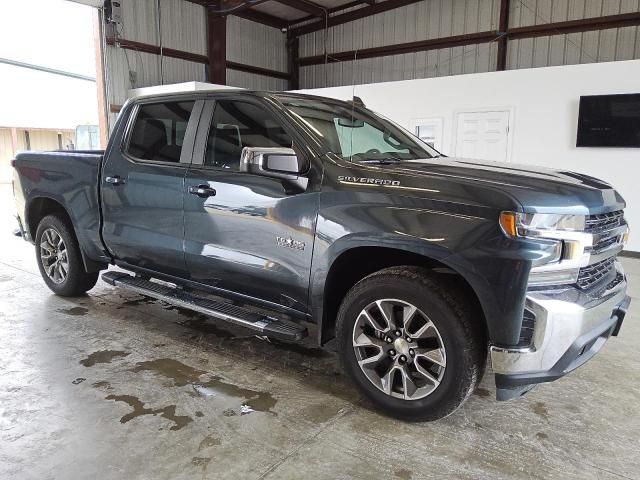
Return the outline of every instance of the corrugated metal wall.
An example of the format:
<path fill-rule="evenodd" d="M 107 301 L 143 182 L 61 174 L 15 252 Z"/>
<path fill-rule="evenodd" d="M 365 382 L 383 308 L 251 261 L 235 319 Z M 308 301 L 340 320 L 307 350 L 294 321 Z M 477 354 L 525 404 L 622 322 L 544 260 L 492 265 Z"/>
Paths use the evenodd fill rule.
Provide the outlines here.
<path fill-rule="evenodd" d="M 206 66 L 200 63 L 165 57 L 162 61 L 162 77 L 160 69 L 160 56 L 107 46 L 105 57 L 107 100 L 108 105 L 121 105 L 126 101 L 128 90 L 132 88 L 191 81 L 206 81 Z M 287 66 L 286 36 L 277 29 L 236 17 L 230 16 L 227 21 L 227 57 L 230 61 L 286 72 Z M 204 7 L 182 0 L 161 0 L 161 34 L 163 46 L 196 54 L 207 55 L 206 13 Z M 123 24 L 117 28 L 120 38 L 159 46 L 156 0 L 121 0 Z M 286 80 L 227 69 L 227 84 L 251 89 L 283 90 L 289 87 Z M 109 123 L 112 128 L 116 114 L 110 114 Z M 130 77 L 129 72 L 134 72 L 135 82 Z"/>
<path fill-rule="evenodd" d="M 507 67 L 511 69 L 598 62 L 635 59 L 640 58 L 640 35 L 638 26 L 624 28 L 517 40 L 509 41 Z M 640 0 L 513 0 L 510 12 L 510 26 L 514 27 L 572 20 L 640 11 Z"/>
<path fill-rule="evenodd" d="M 326 49 L 330 53 L 402 43 L 497 29 L 499 0 L 426 0 L 421 2 L 334 27 L 330 28 L 326 36 Z M 308 88 L 420 78 L 495 70 L 497 44 L 486 44 L 437 50 L 331 64 L 326 68 L 322 65 L 303 67 L 300 72 L 301 88 Z M 300 53 L 301 57 L 324 54 L 325 42 L 325 31 L 319 31 L 300 37 Z"/>
<path fill-rule="evenodd" d="M 300 37 L 300 53 L 302 57 L 325 54 L 325 44 L 328 53 L 345 51 L 498 29 L 499 0 L 425 0 L 418 3 L 331 28 L 327 32 L 319 31 Z M 497 43 L 482 45 L 452 48 L 377 58 L 303 67 L 300 72 L 301 89 L 419 78 L 496 70 Z M 520 68 L 640 58 L 640 37 L 638 27 L 508 41 L 508 68 Z M 510 26 L 513 27 L 638 11 L 640 7 L 640 0 L 511 0 Z"/>
<path fill-rule="evenodd" d="M 107 46 L 105 56 L 105 68 L 107 99 L 108 105 L 121 105 L 126 101 L 128 89 L 155 85 L 191 81 L 205 81 L 205 68 L 203 64 L 163 56 L 161 73 L 159 56 L 147 53 Z M 161 28 L 162 46 L 203 55 L 206 55 L 206 16 L 204 7 L 188 2 L 171 0 L 161 0 Z M 159 46 L 160 42 L 158 33 L 156 0 L 121 0 L 123 24 L 117 28 L 120 38 Z M 110 114 L 109 123 L 112 128 L 117 114 Z M 135 79 L 130 78 L 129 72 L 134 72 Z"/>
<path fill-rule="evenodd" d="M 231 61 L 282 72 L 287 72 L 287 61 L 286 36 L 280 30 L 238 17 L 231 16 L 227 18 L 227 59 Z M 288 82 L 282 79 L 227 69 L 227 84 L 244 88 L 262 90 L 283 90 L 288 88 Z"/>

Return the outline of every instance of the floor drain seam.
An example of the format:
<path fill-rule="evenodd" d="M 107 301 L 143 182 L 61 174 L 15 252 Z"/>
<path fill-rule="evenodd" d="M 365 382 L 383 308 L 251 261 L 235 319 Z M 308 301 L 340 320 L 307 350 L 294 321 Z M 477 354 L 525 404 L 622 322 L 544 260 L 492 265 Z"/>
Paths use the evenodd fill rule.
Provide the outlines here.
<path fill-rule="evenodd" d="M 313 433 L 305 439 L 296 447 L 286 454 L 279 460 L 273 464 L 264 472 L 258 477 L 258 480 L 263 480 L 304 447 L 310 444 L 322 433 L 338 421 L 354 411 L 359 405 L 362 400 L 360 397 L 356 402 L 342 409 L 334 416 L 322 425 Z"/>

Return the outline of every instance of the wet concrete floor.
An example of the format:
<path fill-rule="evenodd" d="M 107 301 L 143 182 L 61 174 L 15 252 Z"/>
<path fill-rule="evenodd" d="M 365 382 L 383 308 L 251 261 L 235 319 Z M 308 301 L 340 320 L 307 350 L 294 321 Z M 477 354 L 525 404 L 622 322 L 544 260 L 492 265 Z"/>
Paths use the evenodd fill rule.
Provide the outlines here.
<path fill-rule="evenodd" d="M 433 478 L 488 479 L 523 478 L 640 479 L 640 285 L 640 261 L 624 259 L 635 302 L 618 339 L 612 339 L 597 356 L 578 371 L 552 384 L 541 385 L 520 400 L 497 404 L 490 371 L 469 401 L 454 415 L 435 423 L 410 424 L 391 419 L 372 409 L 346 381 L 333 354 L 308 343 L 300 345 L 267 342 L 242 329 L 99 283 L 87 296 L 70 300 L 52 295 L 39 277 L 32 246 L 10 235 L 11 190 L 0 186 L 0 452 L 0 479 L 180 479 L 185 478 L 248 479 L 342 479 L 359 478 L 410 479 Z"/>

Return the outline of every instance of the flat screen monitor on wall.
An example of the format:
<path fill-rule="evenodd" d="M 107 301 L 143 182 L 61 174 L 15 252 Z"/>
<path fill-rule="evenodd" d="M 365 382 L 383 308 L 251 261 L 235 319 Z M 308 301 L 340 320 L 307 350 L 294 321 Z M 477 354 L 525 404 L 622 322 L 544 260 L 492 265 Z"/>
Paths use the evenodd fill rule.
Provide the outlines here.
<path fill-rule="evenodd" d="M 640 148 L 640 93 L 636 94 L 628 94 L 585 96 L 580 97 L 577 139 L 576 147 L 635 147 Z"/>

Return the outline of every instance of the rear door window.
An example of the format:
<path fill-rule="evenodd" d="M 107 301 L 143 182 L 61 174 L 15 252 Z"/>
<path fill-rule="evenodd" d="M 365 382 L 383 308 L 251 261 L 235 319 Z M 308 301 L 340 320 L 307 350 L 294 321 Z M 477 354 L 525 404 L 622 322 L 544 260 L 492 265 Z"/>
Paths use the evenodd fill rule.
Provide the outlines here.
<path fill-rule="evenodd" d="M 187 129 L 187 125 L 195 102 L 190 100 L 185 102 L 171 102 L 151 104 L 143 104 L 139 106 L 127 148 L 127 153 L 137 159 L 149 161 L 176 163 L 180 162 L 184 137 Z"/>

